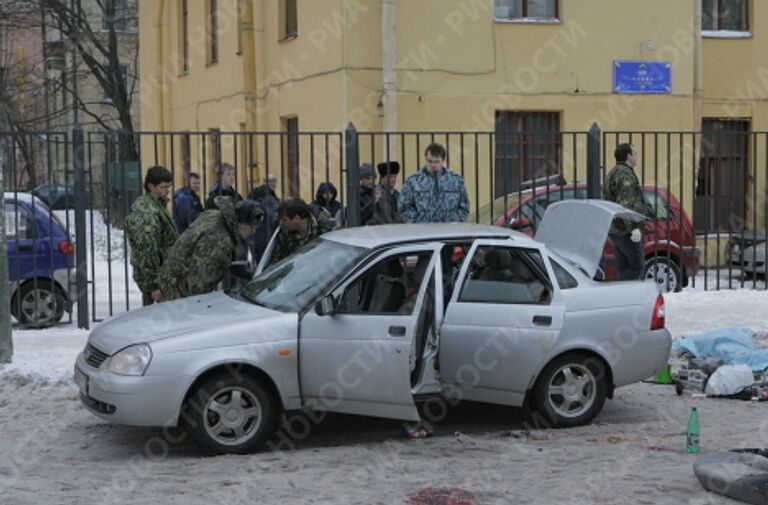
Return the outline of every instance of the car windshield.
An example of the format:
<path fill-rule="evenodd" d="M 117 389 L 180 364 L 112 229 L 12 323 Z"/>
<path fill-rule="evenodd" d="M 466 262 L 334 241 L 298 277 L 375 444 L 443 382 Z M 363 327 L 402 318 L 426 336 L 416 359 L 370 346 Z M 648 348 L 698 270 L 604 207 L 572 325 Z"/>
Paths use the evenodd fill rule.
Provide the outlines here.
<path fill-rule="evenodd" d="M 266 269 L 248 283 L 239 293 L 246 298 L 255 303 L 277 310 L 288 312 L 299 312 L 326 290 L 343 273 L 347 271 L 368 251 L 364 248 L 356 247 L 320 238 L 300 248 L 296 253 Z"/>

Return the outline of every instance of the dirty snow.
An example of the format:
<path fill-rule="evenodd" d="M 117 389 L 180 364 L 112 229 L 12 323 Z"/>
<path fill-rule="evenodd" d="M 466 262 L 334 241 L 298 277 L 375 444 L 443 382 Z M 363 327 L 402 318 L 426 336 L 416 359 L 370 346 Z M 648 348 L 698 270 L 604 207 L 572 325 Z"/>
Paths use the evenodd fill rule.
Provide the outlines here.
<path fill-rule="evenodd" d="M 292 417 L 287 435 L 279 441 L 279 450 L 246 456 L 202 457 L 193 444 L 174 431 L 108 425 L 81 408 L 71 379 L 73 362 L 85 343 L 87 332 L 66 325 L 46 330 L 13 329 L 14 361 L 0 370 L 0 501 L 3 505 L 129 504 L 138 503 L 191 504 L 309 503 L 326 504 L 512 503 L 609 504 L 716 504 L 735 503 L 704 491 L 691 472 L 695 457 L 685 453 L 685 425 L 691 405 L 698 405 L 701 419 L 703 452 L 763 445 L 767 428 L 764 403 L 678 397 L 671 386 L 639 384 L 619 389 L 595 422 L 589 426 L 560 430 L 526 430 L 520 410 L 468 403 L 450 411 L 438 425 L 433 439 L 405 440 L 400 422 L 332 414 L 318 424 L 306 417 Z M 667 324 L 675 338 L 721 327 L 744 324 L 768 332 L 767 292 L 746 290 L 711 292 L 687 290 L 667 297 Z"/>

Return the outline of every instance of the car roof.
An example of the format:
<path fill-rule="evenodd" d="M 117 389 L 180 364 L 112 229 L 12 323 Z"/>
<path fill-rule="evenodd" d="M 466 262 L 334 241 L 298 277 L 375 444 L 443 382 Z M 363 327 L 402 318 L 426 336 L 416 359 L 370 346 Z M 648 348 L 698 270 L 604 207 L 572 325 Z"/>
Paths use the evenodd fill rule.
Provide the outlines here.
<path fill-rule="evenodd" d="M 492 239 L 507 239 L 512 238 L 521 244 L 528 243 L 529 245 L 535 243 L 528 235 L 512 230 L 496 226 L 464 223 L 436 223 L 432 224 L 397 224 L 348 228 L 328 233 L 322 236 L 329 240 L 358 247 L 373 248 L 404 243 L 437 241 L 446 240 L 477 239 L 481 238 Z"/>
<path fill-rule="evenodd" d="M 47 209 L 47 206 L 37 197 L 29 193 L 21 192 L 4 192 L 4 200 L 9 201 L 16 201 L 26 203 L 30 205 L 34 205 L 35 207 L 40 206 Z"/>

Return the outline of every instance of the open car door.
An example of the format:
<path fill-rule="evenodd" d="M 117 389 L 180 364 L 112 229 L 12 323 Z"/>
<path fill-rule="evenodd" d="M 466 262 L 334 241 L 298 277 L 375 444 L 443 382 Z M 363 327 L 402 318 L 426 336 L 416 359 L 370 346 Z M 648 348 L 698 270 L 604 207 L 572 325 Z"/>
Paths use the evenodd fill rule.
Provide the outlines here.
<path fill-rule="evenodd" d="M 320 410 L 416 421 L 419 417 L 412 397 L 412 377 L 417 371 L 417 350 L 420 340 L 425 338 L 429 319 L 424 313 L 429 303 L 429 291 L 443 244 L 424 244 L 393 248 L 379 255 L 333 289 L 319 304 L 321 309 L 310 310 L 301 320 L 299 335 L 299 372 L 302 396 L 307 407 Z"/>

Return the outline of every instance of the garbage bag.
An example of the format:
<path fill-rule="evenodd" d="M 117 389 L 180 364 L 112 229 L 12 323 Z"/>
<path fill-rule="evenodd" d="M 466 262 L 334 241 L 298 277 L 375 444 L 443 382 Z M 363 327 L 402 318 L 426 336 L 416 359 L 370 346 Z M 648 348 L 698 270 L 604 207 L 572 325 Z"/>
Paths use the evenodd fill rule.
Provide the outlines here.
<path fill-rule="evenodd" d="M 705 394 L 717 396 L 737 394 L 754 383 L 754 379 L 751 367 L 743 364 L 738 365 L 726 365 L 720 366 L 709 378 L 705 390 Z"/>

